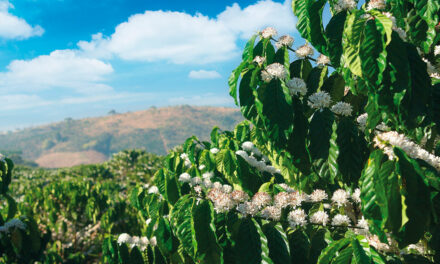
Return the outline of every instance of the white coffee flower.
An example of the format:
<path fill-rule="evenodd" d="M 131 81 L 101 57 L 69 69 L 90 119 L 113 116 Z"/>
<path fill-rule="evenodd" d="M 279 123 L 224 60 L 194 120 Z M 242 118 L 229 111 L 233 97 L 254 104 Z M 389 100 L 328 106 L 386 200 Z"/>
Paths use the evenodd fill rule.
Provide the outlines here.
<path fill-rule="evenodd" d="M 434 50 L 434 54 L 435 56 L 440 55 L 440 45 L 436 45 L 438 46 L 435 46 Z"/>
<path fill-rule="evenodd" d="M 295 208 L 301 206 L 301 204 L 307 200 L 307 195 L 303 193 L 297 192 L 299 191 L 295 191 L 289 194 L 290 197 L 289 204 L 292 208 Z"/>
<path fill-rule="evenodd" d="M 199 170 L 203 170 L 207 167 L 203 164 L 202 164 L 201 165 L 200 164 L 198 168 Z"/>
<path fill-rule="evenodd" d="M 386 8 L 386 4 L 384 0 L 370 0 L 367 6 L 366 10 L 368 11 L 373 9 L 377 9 L 382 10 Z"/>
<path fill-rule="evenodd" d="M 214 182 L 213 184 L 213 188 L 218 189 L 222 189 L 223 185 L 219 182 Z"/>
<path fill-rule="evenodd" d="M 312 202 L 320 202 L 324 200 L 328 199 L 328 195 L 327 194 L 324 190 L 319 189 L 315 189 L 309 197 Z"/>
<path fill-rule="evenodd" d="M 244 151 L 251 152 L 254 148 L 255 147 L 253 143 L 249 141 L 245 141 L 247 142 L 243 142 L 241 146 Z"/>
<path fill-rule="evenodd" d="M 249 195 L 245 192 L 240 190 L 235 190 L 231 193 L 231 197 L 235 202 L 240 203 L 242 203 L 249 200 L 250 199 Z"/>
<path fill-rule="evenodd" d="M 317 109 L 321 109 L 325 107 L 329 107 L 329 106 L 331 102 L 331 98 L 329 94 L 327 92 L 323 91 L 319 91 L 311 95 L 308 99 L 308 105 L 313 108 Z"/>
<path fill-rule="evenodd" d="M 368 222 L 364 217 L 363 215 L 362 217 L 359 221 L 358 219 L 358 222 L 356 226 L 363 229 L 368 230 L 369 230 L 369 227 Z"/>
<path fill-rule="evenodd" d="M 404 136 L 393 131 L 377 134 L 375 138 L 374 137 L 375 146 L 380 148 L 388 155 L 389 159 L 394 160 L 394 152 L 392 147 L 395 146 L 401 148 L 406 154 L 412 158 L 417 159 L 421 159 L 425 161 L 439 171 L 440 171 L 440 158 L 430 153 L 421 147 Z"/>
<path fill-rule="evenodd" d="M 363 114 L 357 117 L 356 121 L 358 122 L 359 126 L 362 131 L 365 130 L 366 126 L 366 123 L 368 118 L 368 114 L 366 113 Z"/>
<path fill-rule="evenodd" d="M 132 241 L 132 240 L 131 236 L 126 233 L 121 233 L 123 234 L 120 234 L 118 238 L 117 243 L 120 245 L 124 243 L 126 243 L 130 244 Z"/>
<path fill-rule="evenodd" d="M 151 238 L 149 242 L 153 247 L 157 245 L 157 240 L 155 236 Z"/>
<path fill-rule="evenodd" d="M 276 221 L 279 221 L 281 217 L 281 208 L 274 206 L 268 206 L 261 211 L 261 216 L 264 218 Z"/>
<path fill-rule="evenodd" d="M 290 197 L 289 193 L 285 192 L 280 192 L 274 196 L 274 205 L 280 208 L 285 208 L 290 205 Z"/>
<path fill-rule="evenodd" d="M 345 225 L 349 225 L 350 224 L 350 220 L 348 216 L 344 215 L 338 214 L 337 215 L 336 214 L 332 220 L 332 225 L 337 226 Z"/>
<path fill-rule="evenodd" d="M 307 87 L 306 83 L 302 79 L 294 77 L 286 83 L 286 84 L 289 89 L 290 95 L 293 96 L 299 94 L 304 97 L 307 93 Z"/>
<path fill-rule="evenodd" d="M 261 36 L 264 38 L 270 38 L 277 35 L 278 34 L 277 30 L 272 27 L 269 27 L 265 28 L 265 29 L 261 31 Z"/>
<path fill-rule="evenodd" d="M 214 173 L 212 172 L 206 172 L 202 174 L 202 178 L 205 179 L 211 179 L 214 175 Z"/>
<path fill-rule="evenodd" d="M 302 209 L 295 209 L 289 213 L 287 218 L 289 223 L 290 227 L 294 228 L 297 226 L 305 226 L 307 223 L 305 211 Z"/>
<path fill-rule="evenodd" d="M 182 153 L 180 156 L 181 159 L 185 160 L 189 158 L 189 157 L 186 153 Z"/>
<path fill-rule="evenodd" d="M 322 54 L 320 54 L 320 55 L 317 59 L 317 64 L 321 66 L 324 66 L 330 63 L 330 59 L 326 56 Z"/>
<path fill-rule="evenodd" d="M 361 203 L 361 197 L 360 199 L 361 192 L 362 191 L 358 188 L 357 187 L 352 195 L 353 202 L 354 200 L 357 203 Z"/>
<path fill-rule="evenodd" d="M 147 226 L 151 223 L 152 219 L 150 218 L 146 220 L 146 224 Z"/>
<path fill-rule="evenodd" d="M 258 212 L 259 211 L 259 207 L 254 204 L 255 203 L 249 202 L 245 202 L 240 204 L 236 207 L 236 210 L 240 213 L 245 216 L 252 215 L 250 216 L 255 216 Z"/>
<path fill-rule="evenodd" d="M 257 207 L 261 208 L 267 206 L 272 203 L 272 198 L 268 193 L 262 192 L 258 192 L 253 196 L 252 201 Z"/>
<path fill-rule="evenodd" d="M 307 43 L 298 48 L 295 52 L 295 53 L 298 58 L 304 58 L 308 57 L 313 56 L 314 52 L 313 48 Z"/>
<path fill-rule="evenodd" d="M 204 179 L 202 185 L 207 189 L 213 188 L 212 187 L 213 185 L 210 179 Z"/>
<path fill-rule="evenodd" d="M 273 78 L 274 77 L 265 70 L 262 70 L 261 73 L 261 77 L 263 81 L 263 82 L 267 83 L 271 81 Z"/>
<path fill-rule="evenodd" d="M 184 166 L 188 168 L 191 167 L 192 164 L 190 160 L 189 159 L 185 159 L 187 160 L 184 160 Z"/>
<path fill-rule="evenodd" d="M 242 150 L 238 150 L 234 153 L 239 156 L 240 156 L 244 159 L 246 160 L 250 157 L 249 156 L 246 151 Z"/>
<path fill-rule="evenodd" d="M 345 10 L 354 9 L 357 7 L 357 3 L 353 0 L 338 0 L 334 7 L 335 12 L 338 13 Z"/>
<path fill-rule="evenodd" d="M 283 188 L 286 192 L 291 193 L 295 192 L 295 190 L 287 185 L 288 184 L 282 183 L 278 185 Z"/>
<path fill-rule="evenodd" d="M 335 113 L 336 114 L 344 116 L 351 116 L 352 110 L 353 110 L 351 105 L 349 103 L 343 102 L 339 102 L 337 103 L 331 107 L 331 111 Z"/>
<path fill-rule="evenodd" d="M 326 226 L 327 222 L 328 222 L 329 218 L 328 214 L 324 211 L 317 211 L 317 212 L 313 214 L 310 218 L 310 222 L 316 224 L 323 224 L 321 225 Z"/>
<path fill-rule="evenodd" d="M 179 177 L 179 181 L 186 183 L 189 183 L 191 179 L 191 176 L 187 173 L 182 173 Z"/>
<path fill-rule="evenodd" d="M 284 46 L 289 47 L 293 46 L 294 38 L 288 35 L 284 35 L 279 38 L 278 42 L 274 43 L 278 50 L 279 49 Z"/>
<path fill-rule="evenodd" d="M 342 189 L 339 189 L 334 192 L 332 197 L 331 200 L 339 206 L 337 207 L 344 206 L 348 201 L 349 195 L 346 191 Z"/>
<path fill-rule="evenodd" d="M 219 149 L 217 148 L 211 148 L 210 151 L 212 154 L 217 154 L 219 151 Z"/>
<path fill-rule="evenodd" d="M 151 194 L 158 194 L 159 192 L 159 191 L 158 187 L 154 186 L 153 186 L 149 188 L 148 193 Z"/>
<path fill-rule="evenodd" d="M 191 177 L 190 185 L 193 186 L 194 186 L 202 184 L 202 179 L 198 177 L 193 177 L 192 179 Z"/>
<path fill-rule="evenodd" d="M 397 32 L 399 36 L 402 40 L 406 40 L 407 36 L 406 31 L 401 28 L 397 27 L 392 29 Z"/>
<path fill-rule="evenodd" d="M 256 63 L 261 66 L 262 65 L 263 65 L 266 60 L 266 58 L 261 56 L 255 56 L 255 58 L 253 60 L 254 63 Z"/>
<path fill-rule="evenodd" d="M 440 75 L 436 68 L 437 67 L 434 67 L 431 63 L 431 62 L 424 58 L 421 59 L 427 64 L 427 71 L 430 76 L 430 77 L 438 79 L 440 79 Z"/>
<path fill-rule="evenodd" d="M 287 77 L 287 71 L 285 67 L 282 64 L 278 63 L 273 63 L 269 65 L 266 68 L 267 73 L 269 73 L 273 78 L 284 79 Z"/>
<path fill-rule="evenodd" d="M 258 157 L 262 156 L 262 154 L 260 150 L 256 147 L 253 147 L 251 151 L 253 156 L 258 156 Z"/>
<path fill-rule="evenodd" d="M 223 192 L 227 193 L 227 194 L 231 193 L 233 189 L 232 186 L 226 184 L 225 183 L 222 187 Z"/>

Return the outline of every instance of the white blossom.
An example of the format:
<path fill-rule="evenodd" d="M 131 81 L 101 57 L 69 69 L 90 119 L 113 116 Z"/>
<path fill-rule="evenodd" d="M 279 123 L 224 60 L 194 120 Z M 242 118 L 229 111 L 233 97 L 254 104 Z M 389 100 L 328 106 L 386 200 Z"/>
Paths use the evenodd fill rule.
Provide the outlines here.
<path fill-rule="evenodd" d="M 198 177 L 193 177 L 190 182 L 191 186 L 201 185 L 200 184 L 202 183 L 202 179 Z"/>
<path fill-rule="evenodd" d="M 130 244 L 132 241 L 132 240 L 131 236 L 126 233 L 121 233 L 123 234 L 120 234 L 118 238 L 117 243 L 120 245 L 124 243 L 126 243 Z"/>
<path fill-rule="evenodd" d="M 320 202 L 324 200 L 328 199 L 328 195 L 327 194 L 324 190 L 319 189 L 315 189 L 309 197 L 312 202 Z"/>
<path fill-rule="evenodd" d="M 294 228 L 297 226 L 305 226 L 307 223 L 305 211 L 302 209 L 295 209 L 289 213 L 287 218 L 290 226 L 293 228 Z"/>
<path fill-rule="evenodd" d="M 210 179 L 204 179 L 202 184 L 206 189 L 210 189 L 213 185 Z"/>
<path fill-rule="evenodd" d="M 154 186 L 153 186 L 149 188 L 148 193 L 151 194 L 158 194 L 159 192 L 159 191 L 158 187 Z"/>
<path fill-rule="evenodd" d="M 431 77 L 433 78 L 440 79 L 440 75 L 436 68 L 426 59 L 424 58 L 421 59 L 427 64 L 427 71 L 430 76 Z"/>
<path fill-rule="evenodd" d="M 181 159 L 185 160 L 189 158 L 187 154 L 186 153 L 182 153 L 180 156 Z"/>
<path fill-rule="evenodd" d="M 157 244 L 157 240 L 155 236 L 153 236 L 149 241 L 149 242 L 152 246 L 156 246 Z"/>
<path fill-rule="evenodd" d="M 361 197 L 360 199 L 361 192 L 362 191 L 358 188 L 357 187 L 352 195 L 353 202 L 354 200 L 357 203 L 361 203 Z"/>
<path fill-rule="evenodd" d="M 290 94 L 293 96 L 293 95 L 297 95 L 298 93 L 302 96 L 305 96 L 307 93 L 307 88 L 306 83 L 302 79 L 294 77 L 286 83 L 286 84 L 289 89 Z"/>
<path fill-rule="evenodd" d="M 147 247 L 150 243 L 147 237 L 141 237 L 139 240 L 139 245 L 138 245 L 140 250 L 143 251 L 145 251 Z"/>
<path fill-rule="evenodd" d="M 368 118 L 368 114 L 366 113 L 363 114 L 357 117 L 356 121 L 358 122 L 359 126 L 362 131 L 365 130 L 366 126 L 366 123 Z"/>
<path fill-rule="evenodd" d="M 295 52 L 296 56 L 299 58 L 304 58 L 308 57 L 313 56 L 314 52 L 313 48 L 307 43 L 298 48 Z"/>
<path fill-rule="evenodd" d="M 134 248 L 134 247 L 139 245 L 140 241 L 140 238 L 137 236 L 133 236 L 131 239 L 130 248 Z"/>
<path fill-rule="evenodd" d="M 277 42 L 276 41 L 275 46 L 279 49 L 284 46 L 289 47 L 293 46 L 294 38 L 288 35 L 283 35 L 285 36 L 281 36 Z"/>
<path fill-rule="evenodd" d="M 203 170 L 207 167 L 203 164 L 202 164 L 201 165 L 200 164 L 198 168 L 199 170 Z"/>
<path fill-rule="evenodd" d="M 232 192 L 233 189 L 232 186 L 226 184 L 225 183 L 222 187 L 223 192 L 228 193 L 228 194 Z"/>
<path fill-rule="evenodd" d="M 261 66 L 262 65 L 263 65 L 266 60 L 266 58 L 261 56 L 255 56 L 254 60 L 253 58 L 253 62 L 254 62 Z"/>
<path fill-rule="evenodd" d="M 187 173 L 182 173 L 179 177 L 179 181 L 186 183 L 189 183 L 191 180 L 191 176 Z"/>
<path fill-rule="evenodd" d="M 219 151 L 219 149 L 217 148 L 211 148 L 210 151 L 212 154 L 217 154 Z"/>
<path fill-rule="evenodd" d="M 255 203 L 249 202 L 245 202 L 240 204 L 236 207 L 236 209 L 237 211 L 241 213 L 241 214 L 246 216 L 248 215 L 255 216 L 258 212 L 259 211 L 259 207 L 254 204 Z"/>
<path fill-rule="evenodd" d="M 211 179 L 214 175 L 214 173 L 212 172 L 206 172 L 202 174 L 202 178 L 205 179 Z"/>
<path fill-rule="evenodd" d="M 232 199 L 230 195 L 224 192 L 223 191 L 220 186 L 220 188 L 214 188 L 209 191 L 207 195 L 207 198 L 211 200 L 214 204 L 214 208 L 217 213 L 223 213 L 227 212 L 235 207 L 236 203 Z"/>
<path fill-rule="evenodd" d="M 262 154 L 260 150 L 256 147 L 255 146 L 252 150 L 252 155 L 255 156 L 260 156 L 258 157 L 262 156 Z"/>
<path fill-rule="evenodd" d="M 317 211 L 317 212 L 313 214 L 310 218 L 310 222 L 316 224 L 323 224 L 321 225 L 326 226 L 327 222 L 328 222 L 329 218 L 328 214 L 324 211 Z"/>
<path fill-rule="evenodd" d="M 303 202 L 307 200 L 307 195 L 303 193 L 297 192 L 299 191 L 295 191 L 289 194 L 290 197 L 289 204 L 292 208 L 295 208 L 301 205 L 302 203 Z"/>
<path fill-rule="evenodd" d="M 295 190 L 287 185 L 288 184 L 282 183 L 278 185 L 283 188 L 286 192 L 291 193 L 295 192 Z"/>
<path fill-rule="evenodd" d="M 357 3 L 353 0 L 338 0 L 334 7 L 335 12 L 338 13 L 345 10 L 354 9 L 357 7 Z"/>
<path fill-rule="evenodd" d="M 152 219 L 150 218 L 146 220 L 146 224 L 147 226 L 151 223 Z"/>
<path fill-rule="evenodd" d="M 360 228 L 364 229 L 368 231 L 369 229 L 368 221 L 363 217 L 365 216 L 362 216 L 362 218 L 358 220 L 358 222 L 356 226 Z"/>
<path fill-rule="evenodd" d="M 242 203 L 249 200 L 250 199 L 249 195 L 245 192 L 240 190 L 235 190 L 231 193 L 231 197 L 235 202 L 240 203 Z"/>
<path fill-rule="evenodd" d="M 348 192 L 342 189 L 339 189 L 334 192 L 332 197 L 331 200 L 339 206 L 337 207 L 344 206 L 348 201 L 349 196 Z"/>
<path fill-rule="evenodd" d="M 185 160 L 184 161 L 185 168 L 186 167 L 188 168 L 191 167 L 192 164 L 190 160 L 189 159 L 187 159 Z"/>
<path fill-rule="evenodd" d="M 331 111 L 335 113 L 336 114 L 344 116 L 351 116 L 352 110 L 353 110 L 351 105 L 349 103 L 343 102 L 339 102 L 337 103 L 331 107 Z"/>
<path fill-rule="evenodd" d="M 272 63 L 266 67 L 266 72 L 268 73 L 273 77 L 271 78 L 285 79 L 287 76 L 287 71 L 285 67 L 282 64 L 278 63 Z"/>
<path fill-rule="evenodd" d="M 281 208 L 274 206 L 268 206 L 261 211 L 261 215 L 263 218 L 270 219 L 275 221 L 279 221 L 281 217 Z"/>
<path fill-rule="evenodd" d="M 308 99 L 308 105 L 313 108 L 317 109 L 321 109 L 325 107 L 329 107 L 329 106 L 331 102 L 331 98 L 329 94 L 327 92 L 323 91 L 319 91 L 311 95 Z"/>
<path fill-rule="evenodd" d="M 253 143 L 249 141 L 245 141 L 247 142 L 243 142 L 241 146 L 244 151 L 251 152 L 254 148 L 255 147 Z"/>
<path fill-rule="evenodd" d="M 326 56 L 322 54 L 320 54 L 320 56 L 318 56 L 317 60 L 317 64 L 321 66 L 324 66 L 330 63 L 330 59 Z"/>
<path fill-rule="evenodd" d="M 213 184 L 213 188 L 218 189 L 222 189 L 222 184 L 219 182 L 214 182 Z"/>
<path fill-rule="evenodd" d="M 407 36 L 405 30 L 401 29 L 403 28 L 397 27 L 392 29 L 397 32 L 399 36 L 402 40 L 406 40 Z"/>
<path fill-rule="evenodd" d="M 262 70 L 261 73 L 261 77 L 263 81 L 263 82 L 267 83 L 271 81 L 273 78 L 274 77 L 265 70 Z"/>
<path fill-rule="evenodd" d="M 274 205 L 280 208 L 286 208 L 290 203 L 290 197 L 289 193 L 285 192 L 280 192 L 274 196 Z"/>
<path fill-rule="evenodd" d="M 239 150 L 234 153 L 239 156 L 240 156 L 244 159 L 246 160 L 250 157 L 249 156 L 246 152 L 242 150 Z"/>
<path fill-rule="evenodd" d="M 277 30 L 272 27 L 269 27 L 265 28 L 265 29 L 261 31 L 261 36 L 264 38 L 270 38 L 277 35 L 278 34 Z"/>
<path fill-rule="evenodd" d="M 332 225 L 338 226 L 343 225 L 348 225 L 350 224 L 350 220 L 348 216 L 339 214 L 338 214 L 334 216 L 332 220 Z"/>
<path fill-rule="evenodd" d="M 258 192 L 253 196 L 252 201 L 257 207 L 261 208 L 266 206 L 272 203 L 272 198 L 268 193 L 262 192 Z"/>
<path fill-rule="evenodd" d="M 430 153 L 415 143 L 411 141 L 403 135 L 399 134 L 393 131 L 377 134 L 375 138 L 374 137 L 375 146 L 380 148 L 388 155 L 389 159 L 394 160 L 394 154 L 392 146 L 400 147 L 406 154 L 412 158 L 417 159 L 421 159 L 425 161 L 439 171 L 440 171 L 440 158 Z"/>
<path fill-rule="evenodd" d="M 440 55 L 440 45 L 436 45 L 438 46 L 435 46 L 434 50 L 434 54 L 435 56 Z"/>
<path fill-rule="evenodd" d="M 367 6 L 366 10 L 368 11 L 373 9 L 377 9 L 382 10 L 386 8 L 386 4 L 384 0 L 370 0 Z"/>

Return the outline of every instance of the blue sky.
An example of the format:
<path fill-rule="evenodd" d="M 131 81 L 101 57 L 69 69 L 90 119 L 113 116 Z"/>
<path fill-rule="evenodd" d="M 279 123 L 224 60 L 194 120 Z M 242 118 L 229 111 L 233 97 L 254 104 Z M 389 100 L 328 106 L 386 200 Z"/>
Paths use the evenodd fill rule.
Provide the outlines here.
<path fill-rule="evenodd" d="M 296 40 L 300 38 L 295 29 L 295 19 L 290 8 L 290 1 L 229 1 L 169 1 L 125 0 L 0 0 L 0 121 L 0 131 L 30 126 L 62 120 L 67 117 L 77 118 L 103 115 L 112 109 L 121 112 L 140 110 L 153 106 L 161 106 L 185 104 L 198 105 L 233 106 L 232 99 L 228 97 L 227 77 L 240 61 L 240 53 L 248 37 L 267 26 L 274 26 L 280 33 L 293 35 Z"/>

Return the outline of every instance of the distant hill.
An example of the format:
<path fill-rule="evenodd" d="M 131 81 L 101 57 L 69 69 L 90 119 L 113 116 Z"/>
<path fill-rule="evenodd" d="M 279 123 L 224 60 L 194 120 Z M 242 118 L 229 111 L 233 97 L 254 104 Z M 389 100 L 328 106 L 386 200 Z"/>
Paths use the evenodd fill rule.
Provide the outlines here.
<path fill-rule="evenodd" d="M 222 107 L 209 107 L 175 106 L 176 107 L 152 108 L 147 110 L 120 114 L 115 114 L 102 117 L 87 118 L 78 120 L 70 119 L 60 122 L 21 130 L 0 135 L 0 150 L 15 151 L 21 152 L 24 159 L 34 161 L 41 166 L 50 168 L 71 166 L 81 164 L 102 162 L 108 158 L 111 154 L 124 149 L 135 148 L 144 148 L 148 151 L 158 154 L 166 154 L 167 150 L 177 145 L 182 144 L 187 137 L 195 135 L 201 139 L 208 139 L 212 126 L 218 126 L 223 129 L 230 130 L 243 119 L 238 109 Z"/>

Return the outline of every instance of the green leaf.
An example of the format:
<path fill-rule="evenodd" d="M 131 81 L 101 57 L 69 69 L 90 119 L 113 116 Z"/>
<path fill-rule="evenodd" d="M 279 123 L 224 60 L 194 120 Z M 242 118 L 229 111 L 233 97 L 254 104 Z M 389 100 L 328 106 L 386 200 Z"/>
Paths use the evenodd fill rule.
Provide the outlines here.
<path fill-rule="evenodd" d="M 237 222 L 238 229 L 234 235 L 233 233 L 233 240 L 235 241 L 234 250 L 237 257 L 237 263 L 259 264 L 262 263 L 273 263 L 269 256 L 269 251 L 266 237 L 262 231 L 258 223 L 253 219 L 245 218 Z"/>
<path fill-rule="evenodd" d="M 325 80 L 322 86 L 321 90 L 326 91 L 330 94 L 332 101 L 335 102 L 341 101 L 344 96 L 345 88 L 345 83 L 344 79 L 341 75 L 336 72 L 333 72 L 328 79 Z"/>
<path fill-rule="evenodd" d="M 320 89 L 323 85 L 327 78 L 328 68 L 327 66 L 323 67 L 317 67 L 313 68 L 308 76 L 307 82 L 307 95 L 310 95 L 314 93 Z"/>
<path fill-rule="evenodd" d="M 290 70 L 290 78 L 297 77 L 295 78 L 300 78 L 304 80 L 308 80 L 309 75 L 311 72 L 313 68 L 309 60 L 307 59 L 298 59 L 300 60 L 296 60 L 291 63 L 289 68 Z"/>
<path fill-rule="evenodd" d="M 166 173 L 165 176 L 165 188 L 166 198 L 168 202 L 172 205 L 173 205 L 176 203 L 180 196 L 180 189 L 179 189 L 176 177 L 175 177 L 170 173 Z"/>
<path fill-rule="evenodd" d="M 194 228 L 192 216 L 192 209 L 196 202 L 195 198 L 191 197 L 188 195 L 180 198 L 178 202 L 174 206 L 171 212 L 171 217 L 173 229 L 175 230 L 175 234 L 181 243 L 182 247 L 187 254 L 194 259 L 196 259 L 196 254 L 198 247 L 197 241 L 195 238 Z"/>
<path fill-rule="evenodd" d="M 326 41 L 322 21 L 322 14 L 324 6 L 327 2 L 324 0 L 320 0 L 316 1 L 312 0 L 293 0 L 292 5 L 294 13 L 298 18 L 296 29 L 300 32 L 301 36 L 310 42 L 320 53 L 327 54 L 326 45 Z"/>
<path fill-rule="evenodd" d="M 193 214 L 193 226 L 198 247 L 197 248 L 196 255 L 198 260 L 203 263 L 223 263 L 222 253 L 222 249 L 217 242 L 217 238 L 215 233 L 214 216 L 214 211 L 210 202 L 206 200 L 202 200 L 197 204 L 193 207 L 192 216 Z"/>
<path fill-rule="evenodd" d="M 309 263 L 308 261 L 308 257 L 310 250 L 310 241 L 307 235 L 303 230 L 299 229 L 294 230 L 290 229 L 288 233 L 288 238 L 290 250 L 291 259 L 291 263 Z"/>
<path fill-rule="evenodd" d="M 255 46 L 255 41 L 258 36 L 258 34 L 254 34 L 249 40 L 246 44 L 245 48 L 244 48 L 242 56 L 242 60 L 245 61 L 252 62 L 254 58 L 253 54 L 254 44 Z"/>
<path fill-rule="evenodd" d="M 268 224 L 263 225 L 263 231 L 267 238 L 268 242 L 269 253 L 269 257 L 272 259 L 274 264 L 281 264 L 290 262 L 290 257 L 289 246 L 287 236 L 284 231 L 280 223 L 273 225 L 268 223 Z"/>
<path fill-rule="evenodd" d="M 422 47 L 425 53 L 428 53 L 431 46 L 432 45 L 437 34 L 435 28 L 439 20 L 439 15 L 438 15 L 440 8 L 440 3 L 435 0 L 419 0 L 415 1 L 413 0 L 415 10 L 420 17 L 425 21 L 428 26 L 428 29 L 426 33 L 426 41 L 423 42 Z"/>
<path fill-rule="evenodd" d="M 237 161 L 236 156 L 234 152 L 228 149 L 222 149 L 216 156 L 216 158 L 217 168 L 231 184 L 233 183 L 237 183 L 237 180 L 234 173 L 237 167 Z"/>
<path fill-rule="evenodd" d="M 327 160 L 329 154 L 330 144 L 330 140 L 332 133 L 332 126 L 335 118 L 333 113 L 327 107 L 321 111 L 315 111 L 312 117 L 310 124 L 309 132 L 310 138 L 310 142 L 309 149 L 312 159 L 323 159 Z"/>
<path fill-rule="evenodd" d="M 245 61 L 244 61 L 235 69 L 232 72 L 228 80 L 228 82 L 230 89 L 229 93 L 234 99 L 235 104 L 238 105 L 237 94 L 237 86 L 238 80 L 243 70 L 247 65 L 248 63 Z"/>
<path fill-rule="evenodd" d="M 371 264 L 371 260 L 367 255 L 364 245 L 361 245 L 360 241 L 356 238 L 355 237 L 351 239 L 351 245 L 353 249 L 354 261 L 354 263 L 359 264 Z M 368 249 L 369 251 L 369 247 L 367 242 Z"/>
<path fill-rule="evenodd" d="M 331 263 L 334 264 L 348 264 L 352 263 L 353 251 L 351 244 L 344 249 L 339 252 L 339 255 L 336 256 Z"/>
<path fill-rule="evenodd" d="M 346 238 L 345 238 L 338 240 L 334 241 L 327 246 L 321 253 L 318 259 L 318 264 L 329 264 L 336 255 L 337 252 L 341 249 L 349 244 L 350 244 L 350 239 Z"/>
<path fill-rule="evenodd" d="M 144 264 L 144 261 L 141 253 L 137 247 L 135 247 L 131 250 L 130 254 L 129 261 L 130 264 Z"/>
<path fill-rule="evenodd" d="M 332 64 L 336 67 L 338 67 L 340 63 L 340 59 L 343 51 L 342 48 L 342 38 L 344 27 L 345 21 L 347 17 L 347 12 L 342 11 L 338 13 L 332 17 L 326 27 L 325 32 L 328 42 L 327 50 L 327 54 L 328 54 Z"/>

